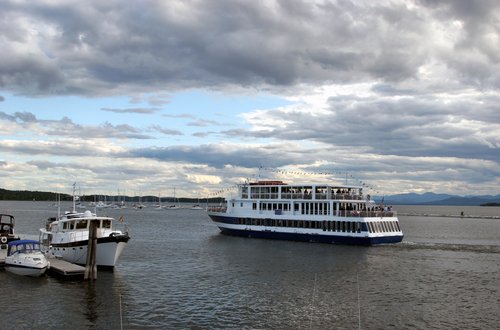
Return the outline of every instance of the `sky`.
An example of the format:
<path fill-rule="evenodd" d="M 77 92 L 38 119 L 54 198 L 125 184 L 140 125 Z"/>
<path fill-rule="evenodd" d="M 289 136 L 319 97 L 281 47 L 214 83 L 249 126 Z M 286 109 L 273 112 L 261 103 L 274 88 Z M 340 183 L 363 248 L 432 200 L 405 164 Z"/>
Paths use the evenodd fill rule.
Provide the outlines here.
<path fill-rule="evenodd" d="M 0 189 L 70 192 L 75 181 L 83 194 L 170 195 L 204 198 L 248 179 L 271 178 L 293 183 L 319 182 L 365 184 L 375 195 L 434 192 L 461 195 L 500 195 L 500 2 L 495 0 L 347 1 L 284 0 L 254 1 L 241 0 L 121 1 L 1 0 L 0 11 Z"/>

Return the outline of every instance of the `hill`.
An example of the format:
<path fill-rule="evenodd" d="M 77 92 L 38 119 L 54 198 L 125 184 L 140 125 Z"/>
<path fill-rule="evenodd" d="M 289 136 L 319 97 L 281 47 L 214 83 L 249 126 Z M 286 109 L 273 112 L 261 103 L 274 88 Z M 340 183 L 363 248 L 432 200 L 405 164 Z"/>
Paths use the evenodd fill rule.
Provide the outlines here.
<path fill-rule="evenodd" d="M 374 201 L 380 203 L 384 197 L 384 204 L 389 205 L 437 205 L 460 206 L 479 206 L 485 204 L 500 203 L 500 195 L 493 196 L 489 195 L 475 196 L 460 196 L 444 194 L 438 194 L 427 192 L 429 193 L 420 194 L 412 193 L 391 195 L 387 196 L 378 196 L 374 197 Z"/>

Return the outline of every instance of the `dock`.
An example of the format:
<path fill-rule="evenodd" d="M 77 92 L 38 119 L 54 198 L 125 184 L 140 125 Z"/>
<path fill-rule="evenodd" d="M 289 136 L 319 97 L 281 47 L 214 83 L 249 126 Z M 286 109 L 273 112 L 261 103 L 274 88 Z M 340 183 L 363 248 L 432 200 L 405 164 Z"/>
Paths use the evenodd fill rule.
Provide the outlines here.
<path fill-rule="evenodd" d="M 7 255 L 7 249 L 0 249 L 0 268 L 3 268 L 5 265 L 5 259 Z"/>
<path fill-rule="evenodd" d="M 53 276 L 68 279 L 73 279 L 83 277 L 85 272 L 85 267 L 71 263 L 61 259 L 49 258 L 50 266 L 51 267 L 47 270 L 47 274 Z"/>

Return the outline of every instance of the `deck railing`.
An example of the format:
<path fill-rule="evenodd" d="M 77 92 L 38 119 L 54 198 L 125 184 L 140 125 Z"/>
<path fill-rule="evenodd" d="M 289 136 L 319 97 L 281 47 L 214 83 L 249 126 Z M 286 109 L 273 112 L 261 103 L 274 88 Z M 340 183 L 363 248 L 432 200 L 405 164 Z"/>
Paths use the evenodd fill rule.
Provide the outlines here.
<path fill-rule="evenodd" d="M 227 206 L 211 206 L 207 208 L 207 211 L 210 212 L 216 212 L 225 213 L 227 210 Z"/>
<path fill-rule="evenodd" d="M 378 210 L 370 211 L 366 211 L 340 210 L 339 212 L 339 216 L 358 217 L 393 217 L 397 216 L 397 212 L 395 211 L 384 211 Z"/>

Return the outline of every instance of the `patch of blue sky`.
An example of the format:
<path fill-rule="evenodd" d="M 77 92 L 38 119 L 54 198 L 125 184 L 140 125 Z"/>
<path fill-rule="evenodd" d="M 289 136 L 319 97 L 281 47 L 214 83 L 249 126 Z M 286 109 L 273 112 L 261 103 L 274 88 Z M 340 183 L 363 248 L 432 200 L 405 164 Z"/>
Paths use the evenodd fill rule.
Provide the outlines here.
<path fill-rule="evenodd" d="M 220 121 L 226 125 L 228 121 L 234 124 L 242 123 L 239 114 L 259 109 L 268 109 L 287 105 L 291 102 L 283 98 L 266 94 L 253 94 L 249 95 L 227 94 L 220 92 L 212 92 L 200 90 L 190 90 L 176 93 L 171 95 L 167 103 L 159 106 L 150 104 L 146 99 L 138 101 L 125 96 L 101 98 L 95 98 L 76 96 L 57 96 L 32 98 L 14 95 L 0 91 L 0 95 L 5 99 L 0 104 L 0 111 L 10 114 L 18 112 L 32 112 L 39 120 L 59 120 L 64 117 L 70 118 L 73 122 L 84 125 L 94 125 L 108 121 L 114 125 L 127 124 L 146 126 L 157 124 L 168 124 L 174 119 L 193 123 L 193 120 L 200 120 L 197 124 L 202 125 L 204 120 L 210 120 L 213 124 Z M 151 109 L 150 113 L 140 112 L 133 109 Z"/>
<path fill-rule="evenodd" d="M 77 96 L 57 96 L 32 98 L 14 95 L 0 91 L 0 95 L 5 99 L 0 104 L 0 111 L 13 115 L 17 112 L 28 112 L 33 114 L 39 121 L 48 120 L 58 121 L 66 117 L 78 125 L 95 127 L 108 123 L 113 126 L 126 125 L 133 128 L 139 136 L 148 136 L 152 139 L 130 139 L 127 144 L 137 147 L 184 145 L 193 145 L 220 141 L 230 139 L 233 143 L 239 140 L 235 135 L 229 138 L 222 133 L 227 130 L 248 128 L 247 123 L 242 119 L 241 114 L 261 109 L 270 109 L 291 104 L 289 100 L 274 95 L 259 93 L 243 95 L 203 90 L 188 90 L 169 94 L 166 99 L 164 95 L 149 94 L 143 95 L 139 98 L 131 98 L 127 96 L 93 98 Z M 149 102 L 159 98 L 163 102 Z M 37 138 L 42 140 L 42 135 Z"/>

